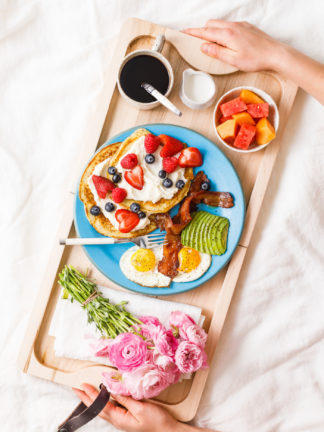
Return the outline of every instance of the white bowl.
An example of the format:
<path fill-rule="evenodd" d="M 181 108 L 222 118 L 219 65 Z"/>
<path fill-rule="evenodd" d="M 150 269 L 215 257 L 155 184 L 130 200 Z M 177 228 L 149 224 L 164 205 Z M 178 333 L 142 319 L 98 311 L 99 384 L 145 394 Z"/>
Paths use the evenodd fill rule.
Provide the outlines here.
<path fill-rule="evenodd" d="M 218 139 L 223 145 L 232 150 L 238 152 L 242 153 L 246 153 L 255 152 L 263 149 L 270 144 L 272 140 L 267 143 L 268 144 L 260 145 L 255 144 L 249 149 L 245 150 L 236 148 L 228 143 L 222 139 L 218 133 L 216 126 L 218 125 L 219 120 L 222 115 L 219 106 L 224 103 L 229 101 L 234 98 L 239 97 L 241 90 L 245 89 L 253 92 L 260 97 L 267 103 L 269 104 L 269 114 L 268 119 L 273 126 L 277 134 L 277 132 L 279 125 L 279 112 L 276 104 L 270 95 L 262 90 L 255 87 L 249 86 L 241 86 L 232 89 L 225 93 L 218 101 L 215 107 L 213 115 L 213 121 L 214 129 Z"/>

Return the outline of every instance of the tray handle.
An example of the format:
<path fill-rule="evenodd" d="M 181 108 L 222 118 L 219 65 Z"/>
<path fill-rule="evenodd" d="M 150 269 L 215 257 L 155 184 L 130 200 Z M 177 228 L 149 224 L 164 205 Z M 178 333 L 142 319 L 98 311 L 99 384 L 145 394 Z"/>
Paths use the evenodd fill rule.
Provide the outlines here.
<path fill-rule="evenodd" d="M 199 38 L 168 28 L 165 29 L 165 38 L 174 46 L 185 61 L 195 68 L 214 75 L 218 75 L 229 74 L 238 71 L 236 67 L 222 62 L 219 60 L 209 57 L 201 52 L 200 47 L 203 41 Z"/>

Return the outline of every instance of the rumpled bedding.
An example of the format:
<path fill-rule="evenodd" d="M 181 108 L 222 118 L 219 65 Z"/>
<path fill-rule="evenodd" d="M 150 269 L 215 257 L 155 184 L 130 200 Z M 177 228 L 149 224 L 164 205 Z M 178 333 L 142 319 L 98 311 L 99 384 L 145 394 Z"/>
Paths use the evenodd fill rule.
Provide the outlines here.
<path fill-rule="evenodd" d="M 97 141 L 107 108 L 107 80 L 116 36 L 124 19 L 134 16 L 178 29 L 190 26 L 201 26 L 211 17 L 232 20 L 246 20 L 324 63 L 324 7 L 322 1 L 234 0 L 189 0 L 185 1 L 158 0 L 1 0 L 0 5 L 0 128 L 1 228 L 0 393 L 0 417 L 1 431 L 31 432 L 52 431 L 72 410 L 78 402 L 71 389 L 23 374 L 16 366 L 16 359 L 59 225 L 67 195 L 71 189 L 71 173 L 80 149 Z M 281 143 L 281 148 L 253 238 L 212 364 L 208 382 L 193 424 L 225 432 L 320 432 L 324 430 L 324 255 L 323 250 L 324 190 L 324 109 L 315 99 L 299 91 Z M 85 427 L 84 431 L 116 431 L 114 427 L 98 418 Z"/>

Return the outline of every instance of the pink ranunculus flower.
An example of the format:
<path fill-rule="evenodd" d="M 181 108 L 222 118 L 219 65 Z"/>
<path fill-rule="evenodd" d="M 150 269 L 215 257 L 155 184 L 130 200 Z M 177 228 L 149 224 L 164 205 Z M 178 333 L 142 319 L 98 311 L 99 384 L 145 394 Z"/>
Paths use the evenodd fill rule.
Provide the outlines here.
<path fill-rule="evenodd" d="M 137 335 L 130 333 L 122 333 L 115 338 L 111 344 L 109 348 L 109 358 L 113 366 L 117 367 L 120 371 L 125 372 L 129 372 L 141 366 L 145 362 L 147 354 L 147 346 L 143 339 Z"/>
<path fill-rule="evenodd" d="M 179 345 L 177 350 L 175 354 L 175 362 L 181 373 L 191 373 L 196 371 L 203 367 L 206 367 L 206 354 L 202 348 L 190 342 L 186 341 L 182 341 Z"/>
<path fill-rule="evenodd" d="M 130 394 L 125 385 L 125 382 L 122 375 L 119 371 L 115 370 L 110 370 L 112 371 L 102 373 L 103 379 L 103 383 L 110 392 L 114 394 L 124 395 L 126 396 L 130 395 Z"/>
<path fill-rule="evenodd" d="M 162 392 L 169 384 L 166 373 L 152 364 L 146 363 L 132 372 L 123 374 L 126 387 L 130 394 L 133 398 L 138 400 L 146 398 L 151 398 L 156 396 Z"/>
<path fill-rule="evenodd" d="M 194 320 L 188 315 L 180 311 L 172 311 L 170 315 L 169 322 L 170 326 L 175 328 L 177 329 L 185 325 L 187 325 L 196 324 Z"/>
<path fill-rule="evenodd" d="M 157 318 L 153 316 L 142 316 L 138 319 L 144 324 L 152 324 L 156 326 L 162 326 L 162 325 L 158 318 Z"/>
<path fill-rule="evenodd" d="M 109 355 L 109 348 L 111 344 L 114 341 L 111 339 L 101 338 L 90 344 L 90 348 L 92 352 L 95 356 L 102 357 L 108 357 Z"/>
<path fill-rule="evenodd" d="M 199 326 L 195 324 L 191 324 L 193 325 L 185 325 L 179 328 L 179 336 L 183 339 L 193 343 L 203 348 L 205 347 L 207 336 L 206 332 Z"/>
<path fill-rule="evenodd" d="M 166 377 L 170 385 L 176 383 L 180 378 L 181 373 L 176 365 L 170 358 L 170 357 L 159 355 L 156 351 L 153 356 L 153 361 L 156 366 L 161 369 L 166 373 Z"/>
<path fill-rule="evenodd" d="M 174 356 L 179 343 L 177 339 L 174 336 L 171 330 L 160 329 L 156 328 L 156 331 L 152 333 L 152 336 L 154 344 L 158 352 L 162 355 L 167 356 L 171 358 L 175 357 Z"/>

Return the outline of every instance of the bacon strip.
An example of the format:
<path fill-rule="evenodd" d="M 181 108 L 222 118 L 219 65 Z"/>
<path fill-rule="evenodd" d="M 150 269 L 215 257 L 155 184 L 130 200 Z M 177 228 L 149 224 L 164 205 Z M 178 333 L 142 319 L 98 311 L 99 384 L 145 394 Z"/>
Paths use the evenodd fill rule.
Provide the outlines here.
<path fill-rule="evenodd" d="M 181 240 L 181 235 L 174 235 L 169 233 L 166 235 L 167 243 L 163 247 L 163 258 L 159 261 L 158 266 L 158 271 L 163 274 L 171 278 L 173 278 L 178 274 L 178 270 L 179 264 L 178 254 L 182 247 Z"/>
<path fill-rule="evenodd" d="M 191 213 L 193 210 L 193 206 L 201 202 L 211 206 L 227 208 L 234 207 L 233 198 L 231 194 L 227 192 L 223 192 L 205 191 L 201 190 L 201 183 L 209 180 L 203 171 L 199 171 L 195 177 L 190 187 L 189 194 L 183 201 L 180 207 L 178 214 L 172 219 L 168 213 L 156 215 L 156 220 L 160 229 L 166 231 L 166 243 L 163 247 L 163 257 L 158 266 L 158 271 L 167 276 L 173 278 L 178 274 L 177 270 L 179 266 L 178 253 L 182 247 L 180 235 L 182 231 L 192 220 Z"/>

